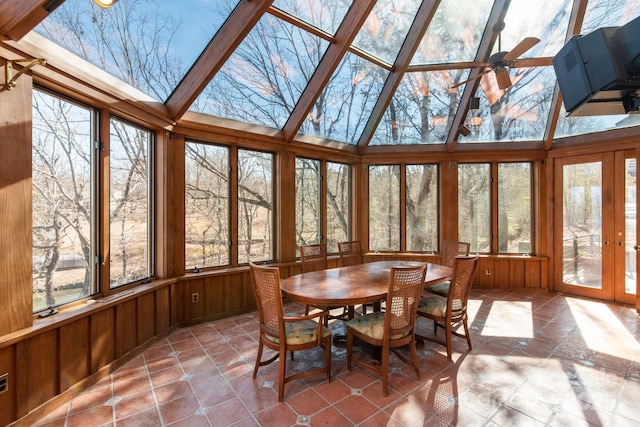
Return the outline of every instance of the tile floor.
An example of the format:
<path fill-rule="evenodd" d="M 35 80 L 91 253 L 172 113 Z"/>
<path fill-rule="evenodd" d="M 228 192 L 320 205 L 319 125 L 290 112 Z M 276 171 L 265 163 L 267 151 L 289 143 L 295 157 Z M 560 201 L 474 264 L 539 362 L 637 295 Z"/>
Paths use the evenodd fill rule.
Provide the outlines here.
<path fill-rule="evenodd" d="M 251 378 L 257 346 L 257 315 L 253 313 L 178 330 L 91 388 L 39 421 L 39 426 L 292 426 L 296 425 L 371 426 L 640 426 L 640 319 L 633 308 L 554 294 L 474 290 L 470 302 L 473 351 L 467 354 L 465 340 L 455 339 L 454 363 L 447 363 L 445 348 L 429 343 L 419 348 L 422 381 L 415 380 L 413 369 L 408 369 L 393 355 L 389 397 L 381 395 L 381 381 L 355 366 L 352 372 L 346 371 L 346 349 L 333 345 L 332 382 L 313 377 L 286 384 L 284 404 L 277 401 L 277 363 L 260 368 L 257 380 Z M 321 351 L 296 353 L 293 369 L 321 362 Z M 431 330 L 431 324 L 422 318 L 419 325 L 423 332 Z M 302 312 L 303 306 L 288 304 L 288 310 Z M 331 325 L 340 329 L 340 322 Z"/>

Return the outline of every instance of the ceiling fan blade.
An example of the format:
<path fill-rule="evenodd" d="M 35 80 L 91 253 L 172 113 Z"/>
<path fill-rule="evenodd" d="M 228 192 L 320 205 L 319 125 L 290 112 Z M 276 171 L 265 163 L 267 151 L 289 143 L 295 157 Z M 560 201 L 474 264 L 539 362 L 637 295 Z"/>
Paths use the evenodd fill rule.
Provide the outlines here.
<path fill-rule="evenodd" d="M 512 86 L 512 83 L 509 74 L 508 70 L 504 68 L 497 68 L 495 71 L 496 76 L 496 80 L 498 84 L 498 87 L 503 90 Z"/>
<path fill-rule="evenodd" d="M 514 60 L 540 42 L 539 38 L 532 37 L 528 37 L 524 39 L 503 57 L 503 62 L 509 62 Z"/>
<path fill-rule="evenodd" d="M 485 69 L 485 70 L 478 74 L 470 78 L 463 81 L 457 83 L 451 86 L 452 89 L 460 86 L 469 82 L 477 79 L 490 72 L 492 70 L 490 69 Z"/>

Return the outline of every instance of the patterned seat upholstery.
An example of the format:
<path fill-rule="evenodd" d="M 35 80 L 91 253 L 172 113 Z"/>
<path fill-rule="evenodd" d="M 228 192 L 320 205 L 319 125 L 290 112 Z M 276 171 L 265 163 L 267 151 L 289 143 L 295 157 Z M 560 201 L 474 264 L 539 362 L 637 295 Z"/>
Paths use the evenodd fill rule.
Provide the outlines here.
<path fill-rule="evenodd" d="M 253 376 L 255 380 L 260 366 L 268 365 L 278 359 L 280 364 L 278 391 L 278 398 L 281 403 L 284 397 L 284 385 L 292 380 L 318 374 L 326 374 L 327 381 L 330 381 L 331 367 L 331 330 L 324 326 L 328 314 L 326 310 L 303 316 L 284 315 L 279 269 L 275 267 L 260 266 L 250 263 L 251 281 L 259 314 L 260 332 L 258 350 Z M 286 375 L 286 353 L 291 352 L 292 359 L 294 351 L 306 350 L 323 345 L 325 352 L 324 367 Z M 262 362 L 262 354 L 265 346 L 277 352 L 274 356 Z"/>
<path fill-rule="evenodd" d="M 452 335 L 465 338 L 470 351 L 472 347 L 467 320 L 467 303 L 478 260 L 478 256 L 457 256 L 454 260 L 451 280 L 448 293 L 446 297 L 434 294 L 421 298 L 417 312 L 417 316 L 432 320 L 434 336 L 428 337 L 416 334 L 419 340 L 427 340 L 446 346 L 448 360 L 452 361 Z M 438 327 L 445 329 L 445 336 L 443 340 L 436 337 Z M 455 331 L 453 327 L 462 324 L 465 334 Z"/>
<path fill-rule="evenodd" d="M 388 396 L 388 377 L 390 352 L 394 352 L 403 362 L 413 365 L 417 378 L 420 379 L 420 375 L 415 344 L 415 328 L 416 312 L 424 284 L 426 269 L 426 264 L 418 267 L 392 267 L 390 273 L 390 281 L 386 301 L 386 308 L 384 312 L 376 312 L 357 317 L 347 322 L 347 367 L 350 372 L 354 364 L 382 376 L 383 395 Z M 353 358 L 353 347 L 354 337 L 375 346 L 381 347 L 381 364 L 368 363 L 364 360 Z M 409 345 L 410 359 L 397 351 L 398 347 L 403 347 Z"/>

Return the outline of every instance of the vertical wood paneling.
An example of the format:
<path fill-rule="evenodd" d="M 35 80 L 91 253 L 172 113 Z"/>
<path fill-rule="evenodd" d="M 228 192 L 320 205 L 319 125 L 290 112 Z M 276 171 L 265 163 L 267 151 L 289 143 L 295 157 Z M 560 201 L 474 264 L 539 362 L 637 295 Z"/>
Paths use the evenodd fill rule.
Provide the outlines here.
<path fill-rule="evenodd" d="M 154 336 L 155 332 L 155 297 L 154 293 L 149 293 L 140 296 L 137 300 L 137 346 L 142 344 Z"/>
<path fill-rule="evenodd" d="M 0 421 L 0 425 L 5 426 L 17 418 L 16 409 L 16 381 L 15 358 L 15 346 L 7 346 L 7 347 L 0 349 L 0 375 L 8 372 L 9 390 L 0 395 Z"/>
<path fill-rule="evenodd" d="M 225 287 L 221 285 L 214 281 L 207 282 L 206 291 L 207 314 L 212 315 L 224 313 L 225 307 Z"/>
<path fill-rule="evenodd" d="M 53 397 L 58 393 L 58 330 L 52 330 L 37 335 L 17 344 L 16 376 L 17 398 L 17 416 L 21 417 Z"/>
<path fill-rule="evenodd" d="M 499 258 L 493 260 L 493 267 L 487 267 L 491 269 L 491 274 L 493 277 L 493 287 L 498 288 L 509 288 L 511 283 L 510 280 L 510 263 L 509 259 Z M 481 270 L 481 274 L 486 274 L 485 270 Z"/>
<path fill-rule="evenodd" d="M 206 311 L 205 309 L 208 302 L 207 299 L 207 293 L 205 293 L 205 282 L 210 279 L 197 279 L 189 282 L 187 287 L 189 291 L 187 295 L 185 295 L 186 299 L 184 303 L 186 308 L 185 312 L 188 313 L 188 319 L 191 320 L 201 318 L 205 315 Z M 192 293 L 198 293 L 199 297 L 198 302 L 192 302 Z"/>
<path fill-rule="evenodd" d="M 480 258 L 478 264 L 476 276 L 476 280 L 474 282 L 474 286 L 481 288 L 494 288 L 494 278 L 496 274 L 494 266 L 494 260 L 490 258 Z M 488 268 L 492 274 L 486 275 L 485 273 Z"/>
<path fill-rule="evenodd" d="M 83 318 L 75 322 L 65 325 L 60 328 L 60 367 L 59 376 L 60 392 L 65 391 L 71 386 L 89 375 L 90 363 L 89 338 L 89 318 Z"/>
<path fill-rule="evenodd" d="M 541 276 L 542 272 L 541 267 L 541 262 L 538 260 L 528 260 L 525 263 L 525 271 L 524 286 L 528 288 L 542 288 L 541 281 Z"/>
<path fill-rule="evenodd" d="M 171 321 L 172 317 L 171 312 L 170 293 L 171 287 L 165 287 L 157 290 L 155 293 L 155 297 L 154 301 L 155 305 L 155 333 L 159 334 L 168 329 L 171 325 Z"/>
<path fill-rule="evenodd" d="M 116 308 L 116 358 L 118 358 L 135 348 L 137 341 L 137 329 L 136 324 L 137 320 L 136 309 L 136 300 L 129 300 L 117 305 Z"/>
<path fill-rule="evenodd" d="M 228 296 L 227 301 L 227 305 L 228 311 L 234 312 L 244 307 L 243 302 L 243 296 L 246 295 L 243 288 L 242 283 L 240 276 L 236 274 L 230 275 L 225 275 L 223 280 L 224 282 L 225 292 Z"/>
<path fill-rule="evenodd" d="M 31 197 L 32 185 L 31 175 L 32 167 L 31 141 L 32 123 L 31 99 L 32 95 L 32 80 L 30 76 L 23 74 L 18 81 L 16 87 L 9 91 L 0 91 L 0 257 L 0 300 L 2 304 L 0 311 L 0 336 L 14 332 L 32 324 L 32 238 L 31 234 L 32 212 L 32 201 Z M 3 80 L 7 63 L 0 57 L 0 75 Z"/>
<path fill-rule="evenodd" d="M 96 313 L 91 316 L 91 340 L 91 373 L 97 372 L 101 367 L 105 366 L 114 360 L 115 356 L 115 322 L 114 309 L 109 308 Z"/>
<path fill-rule="evenodd" d="M 524 259 L 509 259 L 509 279 L 508 288 L 521 288 L 525 287 L 525 263 Z"/>

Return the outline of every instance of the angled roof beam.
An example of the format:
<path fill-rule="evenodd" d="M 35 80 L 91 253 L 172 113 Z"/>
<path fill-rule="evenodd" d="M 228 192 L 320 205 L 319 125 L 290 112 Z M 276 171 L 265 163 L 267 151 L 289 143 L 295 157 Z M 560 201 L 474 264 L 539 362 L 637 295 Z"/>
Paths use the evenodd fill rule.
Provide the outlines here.
<path fill-rule="evenodd" d="M 562 97 L 559 91 L 559 87 L 556 82 L 554 93 L 550 107 L 549 118 L 544 137 L 545 147 L 547 151 L 551 149 L 561 109 Z M 568 27 L 567 35 L 565 41 L 566 42 L 575 35 L 579 34 L 583 23 L 587 5 L 587 0 L 574 0 L 573 6 Z"/>
<path fill-rule="evenodd" d="M 284 136 L 287 141 L 291 141 L 303 123 L 317 98 L 318 98 L 345 54 L 375 5 L 376 0 L 356 1 L 350 8 L 343 20 L 335 35 L 336 43 L 329 46 L 288 120 L 283 127 Z"/>
<path fill-rule="evenodd" d="M 493 29 L 498 22 L 503 22 L 511 0 L 496 0 L 494 4 L 491 12 L 476 55 L 475 61 L 483 63 L 487 61 L 499 33 Z M 468 111 L 470 100 L 474 95 L 479 84 L 479 79 L 466 84 L 459 106 L 453 119 L 451 127 L 447 138 L 448 152 L 454 151 L 458 134 L 458 130 L 465 120 Z M 471 72 L 469 77 L 477 76 L 480 72 L 482 67 L 477 67 Z"/>
<path fill-rule="evenodd" d="M 205 49 L 180 83 L 169 97 L 166 103 L 169 113 L 176 121 L 184 114 L 213 77 L 271 5 L 274 0 L 244 0 L 236 8 Z"/>
<path fill-rule="evenodd" d="M 387 78 L 370 116 L 366 124 L 358 144 L 358 152 L 363 155 L 384 114 L 392 100 L 395 92 L 403 78 L 417 49 L 439 6 L 441 0 L 424 0 L 417 12 L 416 16 L 396 59 L 393 72 Z"/>

